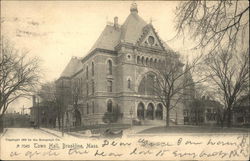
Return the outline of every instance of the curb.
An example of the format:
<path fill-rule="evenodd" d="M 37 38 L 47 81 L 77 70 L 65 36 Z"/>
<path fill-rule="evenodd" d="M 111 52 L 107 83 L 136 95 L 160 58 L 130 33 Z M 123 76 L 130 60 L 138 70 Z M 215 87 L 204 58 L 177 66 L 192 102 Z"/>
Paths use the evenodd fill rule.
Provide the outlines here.
<path fill-rule="evenodd" d="M 9 129 L 5 128 L 4 129 L 3 133 L 1 133 L 0 137 L 3 137 L 7 131 Z"/>
<path fill-rule="evenodd" d="M 58 135 L 50 131 L 55 131 L 57 130 L 50 130 L 52 129 L 47 130 L 46 128 L 39 128 L 39 130 L 43 131 L 54 136 L 59 137 L 57 138 L 62 138 L 62 136 L 58 136 Z M 59 131 L 57 131 L 57 132 L 58 132 Z"/>

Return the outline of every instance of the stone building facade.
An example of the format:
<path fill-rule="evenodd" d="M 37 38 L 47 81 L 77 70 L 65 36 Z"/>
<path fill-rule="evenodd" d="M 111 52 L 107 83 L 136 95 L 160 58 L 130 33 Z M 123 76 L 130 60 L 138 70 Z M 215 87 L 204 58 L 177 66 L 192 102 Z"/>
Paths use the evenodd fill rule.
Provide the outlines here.
<path fill-rule="evenodd" d="M 155 69 L 156 65 L 161 65 L 164 61 L 166 54 L 172 53 L 178 62 L 178 55 L 173 52 L 160 38 L 151 23 L 147 23 L 139 16 L 137 6 L 134 2 L 130 9 L 130 14 L 122 25 L 118 25 L 118 17 L 114 17 L 114 22 L 107 25 L 96 42 L 86 56 L 82 58 L 73 57 L 70 61 L 57 81 L 57 88 L 64 96 L 65 115 L 72 115 L 67 118 L 74 118 L 71 125 L 90 125 L 103 123 L 103 118 L 106 113 L 112 113 L 117 110 L 119 115 L 116 121 L 122 123 L 130 123 L 132 119 L 141 120 L 142 124 L 153 123 L 165 123 L 166 114 L 165 109 L 159 99 L 153 95 L 149 88 L 150 85 L 153 81 L 154 76 L 158 74 Z M 171 123 L 183 124 L 183 105 L 179 103 L 178 107 L 170 112 Z"/>

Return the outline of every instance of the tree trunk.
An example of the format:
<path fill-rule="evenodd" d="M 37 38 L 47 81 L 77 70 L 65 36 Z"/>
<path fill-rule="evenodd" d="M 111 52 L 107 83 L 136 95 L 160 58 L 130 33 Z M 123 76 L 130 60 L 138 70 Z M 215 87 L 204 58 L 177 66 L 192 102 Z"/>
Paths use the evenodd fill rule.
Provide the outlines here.
<path fill-rule="evenodd" d="M 198 126 L 198 113 L 199 112 L 195 111 L 195 118 L 196 126 Z"/>
<path fill-rule="evenodd" d="M 230 127 L 231 127 L 232 111 L 230 106 L 228 109 L 228 112 L 227 116 L 228 114 L 227 121 L 227 126 Z"/>
<path fill-rule="evenodd" d="M 58 118 L 58 128 L 61 129 L 61 120 L 59 114 L 57 120 Z"/>
<path fill-rule="evenodd" d="M 226 110 L 223 110 L 223 115 L 221 121 L 221 127 L 223 128 L 224 127 L 224 123 L 226 118 L 227 112 Z"/>
<path fill-rule="evenodd" d="M 169 107 L 167 107 L 166 113 L 167 111 L 166 118 L 166 127 L 169 127 L 169 123 L 170 119 L 169 116 L 170 118 L 169 110 L 170 112 Z"/>
<path fill-rule="evenodd" d="M 3 133 L 4 129 L 3 116 L 4 115 L 0 115 L 0 133 Z"/>

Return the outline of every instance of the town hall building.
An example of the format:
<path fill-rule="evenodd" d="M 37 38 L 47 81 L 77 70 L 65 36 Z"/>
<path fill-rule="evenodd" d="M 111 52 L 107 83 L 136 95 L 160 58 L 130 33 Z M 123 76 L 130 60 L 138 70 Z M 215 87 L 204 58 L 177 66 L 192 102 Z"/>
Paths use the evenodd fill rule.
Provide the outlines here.
<path fill-rule="evenodd" d="M 154 77 L 157 73 L 155 67 L 165 61 L 165 55 L 171 53 L 176 55 L 176 61 L 179 61 L 178 56 L 166 43 L 162 41 L 151 23 L 146 23 L 139 15 L 136 3 L 132 3 L 128 17 L 121 26 L 118 22 L 118 17 L 115 17 L 113 23 L 107 24 L 103 31 L 89 52 L 82 58 L 73 57 L 65 68 L 60 77 L 56 82 L 57 89 L 61 94 L 64 102 L 62 106 L 65 112 L 64 116 L 66 123 L 72 126 L 92 125 L 105 123 L 105 117 L 117 117 L 108 121 L 127 124 L 134 120 L 140 121 L 143 124 L 159 123 L 165 124 L 166 116 L 166 109 L 158 98 L 149 87 L 154 82 Z M 174 124 L 183 124 L 184 120 L 183 113 L 183 105 L 179 104 L 175 110 L 170 110 L 170 122 Z"/>

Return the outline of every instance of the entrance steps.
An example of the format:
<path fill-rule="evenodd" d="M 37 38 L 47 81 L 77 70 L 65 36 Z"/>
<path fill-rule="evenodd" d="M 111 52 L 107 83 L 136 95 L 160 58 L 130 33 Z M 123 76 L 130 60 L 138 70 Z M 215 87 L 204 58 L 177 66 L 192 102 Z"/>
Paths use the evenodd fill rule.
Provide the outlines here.
<path fill-rule="evenodd" d="M 151 126 L 152 125 L 161 126 L 165 126 L 166 125 L 166 121 L 164 120 L 141 120 L 141 124 L 143 125 L 147 125 Z M 169 124 L 171 125 L 175 125 L 175 121 L 174 123 L 171 119 Z"/>

